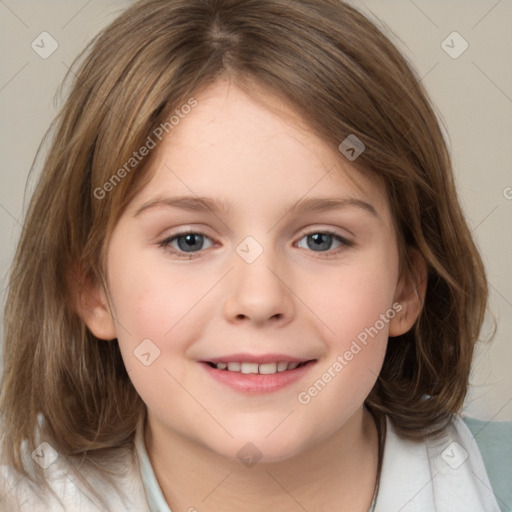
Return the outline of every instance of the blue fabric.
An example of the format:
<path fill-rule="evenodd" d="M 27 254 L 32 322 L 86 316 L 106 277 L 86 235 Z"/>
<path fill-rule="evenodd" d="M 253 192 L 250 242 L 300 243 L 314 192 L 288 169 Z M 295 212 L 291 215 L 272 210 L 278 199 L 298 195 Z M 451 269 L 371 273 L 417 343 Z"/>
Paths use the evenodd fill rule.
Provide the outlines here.
<path fill-rule="evenodd" d="M 487 473 L 497 500 L 502 512 L 512 512 L 512 421 L 484 421 L 469 417 L 463 417 L 463 420 L 470 430 L 477 444 L 486 468 Z"/>

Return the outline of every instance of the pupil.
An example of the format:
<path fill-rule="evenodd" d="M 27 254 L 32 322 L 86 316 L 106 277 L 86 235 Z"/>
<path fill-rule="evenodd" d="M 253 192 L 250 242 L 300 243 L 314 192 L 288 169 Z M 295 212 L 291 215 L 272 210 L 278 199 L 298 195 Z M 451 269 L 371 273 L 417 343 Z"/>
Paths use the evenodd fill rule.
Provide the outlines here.
<path fill-rule="evenodd" d="M 310 235 L 310 238 L 315 242 L 312 244 L 307 243 L 311 249 L 315 249 L 315 248 L 323 250 L 327 250 L 330 248 L 332 236 L 330 235 L 319 233 L 315 233 L 317 234 Z M 324 236 L 328 240 L 326 241 L 322 240 Z"/>
<path fill-rule="evenodd" d="M 187 234 L 179 237 L 178 242 L 180 249 L 187 252 L 191 252 L 190 249 L 200 249 L 202 244 L 202 236 L 195 234 Z M 183 239 L 186 241 L 182 244 Z"/>

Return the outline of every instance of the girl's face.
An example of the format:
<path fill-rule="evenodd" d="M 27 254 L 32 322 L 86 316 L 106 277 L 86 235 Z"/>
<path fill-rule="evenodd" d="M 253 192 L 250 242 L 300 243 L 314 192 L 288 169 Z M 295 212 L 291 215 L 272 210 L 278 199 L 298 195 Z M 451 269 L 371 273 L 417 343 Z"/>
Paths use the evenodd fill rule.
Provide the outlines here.
<path fill-rule="evenodd" d="M 274 113 L 233 85 L 220 82 L 196 97 L 197 106 L 181 120 L 158 148 L 158 166 L 154 177 L 127 208 L 114 231 L 108 248 L 107 273 L 115 323 L 111 337 L 117 337 L 130 378 L 148 408 L 150 425 L 157 430 L 195 442 L 226 457 L 261 456 L 267 461 L 283 460 L 325 439 L 363 411 L 363 403 L 379 375 L 389 334 L 399 329 L 398 250 L 390 212 L 382 187 L 352 169 L 348 160 L 289 116 Z M 285 105 L 270 97 L 272 104 L 285 112 Z"/>

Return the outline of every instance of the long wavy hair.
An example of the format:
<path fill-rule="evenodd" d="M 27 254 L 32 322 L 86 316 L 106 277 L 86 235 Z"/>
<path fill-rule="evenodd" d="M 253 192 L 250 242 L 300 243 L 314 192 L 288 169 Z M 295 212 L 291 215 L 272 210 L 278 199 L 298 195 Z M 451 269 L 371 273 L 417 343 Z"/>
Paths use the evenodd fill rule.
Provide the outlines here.
<path fill-rule="evenodd" d="M 418 251 L 428 264 L 427 290 L 421 314 L 412 329 L 389 344 L 381 373 L 366 402 L 372 409 L 387 414 L 402 437 L 419 438 L 438 433 L 461 407 L 466 394 L 473 351 L 483 321 L 488 291 L 483 265 L 457 199 L 449 153 L 435 112 L 416 72 L 381 29 L 350 5 L 335 0 L 150 0 L 134 3 L 94 39 L 76 60 L 67 78 L 72 80 L 70 92 L 48 135 L 52 137 L 39 180 L 31 200 L 11 270 L 5 313 L 4 370 L 0 398 L 3 429 L 2 450 L 10 465 L 26 474 L 28 462 L 22 460 L 22 443 L 34 450 L 37 421 L 43 419 L 61 454 L 93 456 L 106 448 L 126 446 L 132 442 L 137 419 L 144 407 L 125 370 L 117 343 L 95 339 L 77 313 L 75 291 L 81 277 L 106 286 L 104 269 L 105 253 L 111 232 L 129 202 L 151 177 L 154 151 L 112 185 L 111 180 L 156 129 L 199 92 L 224 76 L 248 91 L 253 83 L 287 101 L 312 129 L 335 148 L 350 134 L 356 135 L 367 148 L 352 165 L 383 181 L 397 228 L 402 272 L 409 273 L 412 250 Z M 98 197 L 107 182 L 111 183 L 109 193 Z"/>

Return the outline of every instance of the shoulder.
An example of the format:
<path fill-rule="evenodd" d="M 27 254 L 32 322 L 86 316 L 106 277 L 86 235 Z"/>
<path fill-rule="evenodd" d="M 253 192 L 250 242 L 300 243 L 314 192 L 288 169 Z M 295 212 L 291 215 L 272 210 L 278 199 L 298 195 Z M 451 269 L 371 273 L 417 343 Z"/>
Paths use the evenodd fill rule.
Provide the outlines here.
<path fill-rule="evenodd" d="M 396 432 L 390 420 L 386 419 L 387 429 L 379 494 L 375 511 L 401 510 L 405 512 L 432 510 L 439 512 L 465 512 L 469 511 L 500 512 L 499 508 L 477 445 L 470 431 L 460 416 L 454 416 L 440 435 L 422 440 L 415 441 L 402 438 Z"/>
<path fill-rule="evenodd" d="M 35 451 L 28 455 L 43 467 L 48 488 L 37 484 L 31 479 L 20 474 L 11 467 L 4 464 L 0 466 L 0 487 L 1 509 L 13 512 L 26 512 L 79 510 L 85 512 L 103 510 L 119 510 L 143 512 L 148 511 L 137 459 L 133 449 L 125 448 L 117 448 L 106 451 L 102 456 L 101 461 L 89 459 L 61 456 L 49 443 L 41 443 Z"/>

